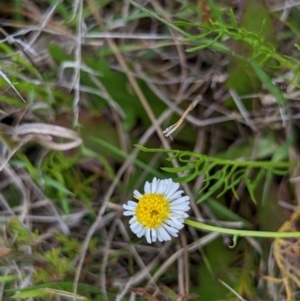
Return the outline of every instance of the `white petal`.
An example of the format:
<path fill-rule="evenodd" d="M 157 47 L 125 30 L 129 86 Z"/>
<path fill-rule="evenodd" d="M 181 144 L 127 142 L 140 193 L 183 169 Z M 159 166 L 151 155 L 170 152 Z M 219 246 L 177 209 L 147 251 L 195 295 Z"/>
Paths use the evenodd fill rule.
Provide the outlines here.
<path fill-rule="evenodd" d="M 181 201 L 177 202 L 176 200 L 172 202 L 170 202 L 171 207 L 172 205 L 176 206 L 181 205 L 187 206 L 191 203 L 187 200 L 183 200 L 185 199 L 181 200 L 183 199 L 178 199 Z"/>
<path fill-rule="evenodd" d="M 180 198 L 183 196 L 181 196 L 183 192 L 183 190 L 179 190 L 174 193 L 168 198 L 170 202 Z"/>
<path fill-rule="evenodd" d="M 155 242 L 156 242 L 157 237 L 157 233 L 156 229 L 152 229 L 151 231 L 152 237 L 152 241 Z"/>
<path fill-rule="evenodd" d="M 129 224 L 133 224 L 133 223 L 137 222 L 136 217 L 137 216 L 133 216 L 129 221 Z"/>
<path fill-rule="evenodd" d="M 165 179 L 167 180 L 162 180 L 162 184 L 161 193 L 165 194 L 166 196 L 166 191 L 167 191 L 169 187 L 170 179 Z"/>
<path fill-rule="evenodd" d="M 171 216 L 175 216 L 173 217 L 180 216 L 188 211 L 189 211 L 190 207 L 189 209 L 189 206 L 181 208 L 176 208 L 170 207 L 171 214 L 169 215 Z"/>
<path fill-rule="evenodd" d="M 188 204 L 185 205 L 184 204 L 181 208 L 180 205 L 177 205 L 173 207 L 174 206 L 170 206 L 170 209 L 172 213 L 178 213 L 188 211 L 190 208 Z"/>
<path fill-rule="evenodd" d="M 174 213 L 172 211 L 172 217 L 178 220 L 182 220 L 182 224 L 184 221 L 184 219 L 188 218 L 190 216 L 186 213 L 184 213 L 181 211 L 182 212 Z"/>
<path fill-rule="evenodd" d="M 158 227 L 158 230 L 161 234 L 164 240 L 166 241 L 171 240 L 171 237 L 168 233 L 164 228 L 160 227 L 159 229 Z"/>
<path fill-rule="evenodd" d="M 132 231 L 133 232 L 136 234 L 140 232 L 142 228 L 141 224 L 137 222 L 132 224 L 131 223 L 130 228 Z"/>
<path fill-rule="evenodd" d="M 166 224 L 163 224 L 163 226 L 166 230 L 168 232 L 172 235 L 177 237 L 177 234 L 179 230 L 170 226 Z"/>
<path fill-rule="evenodd" d="M 170 210 L 175 212 L 178 211 L 182 211 L 180 212 L 184 211 L 188 211 L 190 208 L 189 203 L 187 203 L 183 204 L 181 206 L 181 204 L 173 206 L 171 204 L 170 209 Z M 177 207 L 178 207 L 182 208 L 178 210 Z M 171 209 L 174 208 L 174 210 Z"/>
<path fill-rule="evenodd" d="M 152 242 L 151 235 L 151 229 L 147 229 L 146 232 L 146 239 L 149 244 L 153 243 Z"/>
<path fill-rule="evenodd" d="M 170 179 L 166 180 L 166 187 L 165 192 L 164 192 L 166 196 L 167 196 L 167 195 L 173 188 L 175 184 L 172 180 L 173 179 Z"/>
<path fill-rule="evenodd" d="M 159 194 L 163 194 L 165 185 L 164 184 L 164 180 L 160 180 L 157 188 L 157 193 Z"/>
<path fill-rule="evenodd" d="M 184 198 L 181 196 L 183 194 L 183 190 L 179 190 L 177 191 L 170 196 L 169 200 L 173 202 L 177 200 L 178 199 Z"/>
<path fill-rule="evenodd" d="M 160 242 L 163 242 L 164 240 L 164 239 L 160 231 L 159 232 L 159 228 L 156 232 L 157 233 L 157 237 Z"/>
<path fill-rule="evenodd" d="M 167 192 L 166 198 L 169 199 L 173 196 L 172 195 L 176 192 L 180 185 L 177 183 L 173 183 L 173 185 L 171 189 Z"/>
<path fill-rule="evenodd" d="M 164 179 L 166 180 L 162 180 L 163 184 L 162 191 L 162 193 L 166 195 L 166 193 L 170 188 L 170 184 L 172 187 L 172 181 L 171 183 L 170 179 Z"/>
<path fill-rule="evenodd" d="M 125 205 L 127 206 L 124 206 L 122 207 L 128 211 L 136 212 L 135 211 L 136 207 Z"/>
<path fill-rule="evenodd" d="M 178 198 L 174 199 L 171 200 L 170 198 L 170 203 L 172 204 L 185 203 L 185 202 L 189 203 L 189 198 L 188 196 L 184 196 L 184 197 L 179 196 Z"/>
<path fill-rule="evenodd" d="M 135 214 L 135 212 L 131 211 L 124 211 L 123 214 L 125 216 L 130 216 Z"/>
<path fill-rule="evenodd" d="M 134 190 L 133 194 L 136 199 L 138 199 L 142 198 L 143 195 L 137 190 Z"/>
<path fill-rule="evenodd" d="M 157 179 L 155 176 L 152 182 L 151 188 L 151 192 L 153 193 L 156 193 L 157 189 Z"/>
<path fill-rule="evenodd" d="M 134 211 L 134 209 L 137 207 L 135 206 L 129 206 L 131 205 L 124 204 L 123 207 L 124 209 Z"/>
<path fill-rule="evenodd" d="M 178 206 L 189 207 L 190 203 L 189 201 L 185 201 L 183 202 L 175 203 L 171 202 L 170 205 L 171 206 L 175 206 L 173 207 Z"/>
<path fill-rule="evenodd" d="M 131 229 L 134 229 L 139 227 L 140 229 L 142 227 L 140 223 L 138 222 L 134 222 L 136 223 L 132 223 L 130 226 Z"/>
<path fill-rule="evenodd" d="M 133 206 L 137 206 L 137 202 L 129 200 L 127 203 L 128 205 Z"/>
<path fill-rule="evenodd" d="M 145 193 L 151 193 L 151 187 L 149 182 L 147 180 L 144 187 L 144 188 Z"/>
<path fill-rule="evenodd" d="M 168 224 L 173 227 L 178 228 L 176 229 L 181 229 L 183 226 L 182 222 L 179 222 L 181 221 L 175 218 L 171 217 L 165 222 Z"/>
<path fill-rule="evenodd" d="M 141 228 L 141 230 L 137 233 L 136 234 L 138 238 L 140 238 L 145 235 L 146 231 L 146 229 L 145 228 Z"/>
<path fill-rule="evenodd" d="M 183 204 L 181 204 L 177 204 L 179 205 L 174 205 L 172 206 L 171 204 L 170 208 L 172 211 L 175 210 L 173 211 L 177 210 L 181 210 L 185 211 L 187 210 L 185 209 L 190 207 L 186 204 L 181 205 Z"/>

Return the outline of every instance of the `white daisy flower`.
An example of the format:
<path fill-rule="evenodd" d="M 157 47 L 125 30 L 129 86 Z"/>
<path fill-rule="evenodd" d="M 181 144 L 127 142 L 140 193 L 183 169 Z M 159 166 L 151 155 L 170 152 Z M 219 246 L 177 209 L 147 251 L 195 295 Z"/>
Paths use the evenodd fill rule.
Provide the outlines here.
<path fill-rule="evenodd" d="M 129 222 L 131 230 L 139 237 L 145 236 L 148 243 L 155 242 L 157 238 L 160 242 L 171 240 L 171 236 L 178 237 L 177 233 L 183 226 L 184 219 L 188 217 L 187 211 L 190 209 L 188 196 L 182 196 L 183 190 L 178 190 L 179 184 L 174 182 L 170 179 L 161 180 L 154 178 L 152 183 L 146 182 L 144 188 L 144 195 L 135 189 L 134 194 L 134 198 L 138 200 L 138 202 L 130 201 L 126 204 L 123 205 L 125 216 L 132 216 Z"/>

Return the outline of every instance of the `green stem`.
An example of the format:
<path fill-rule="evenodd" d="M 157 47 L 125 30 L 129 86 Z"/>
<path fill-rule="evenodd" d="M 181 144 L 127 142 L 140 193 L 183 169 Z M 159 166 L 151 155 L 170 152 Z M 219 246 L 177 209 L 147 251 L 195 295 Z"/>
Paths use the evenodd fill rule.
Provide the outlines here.
<path fill-rule="evenodd" d="M 205 231 L 214 232 L 232 235 L 237 236 L 258 237 L 271 238 L 291 238 L 300 237 L 300 232 L 276 232 L 256 231 L 248 230 L 232 229 L 224 228 L 213 226 L 198 222 L 187 219 L 186 218 L 185 223 L 185 224 Z"/>
<path fill-rule="evenodd" d="M 212 161 L 216 164 L 225 165 L 232 165 L 238 167 L 264 168 L 268 169 L 269 167 L 284 168 L 290 167 L 296 164 L 296 162 L 284 162 L 262 161 L 240 161 L 218 158 L 214 157 L 210 157 L 203 154 L 188 151 L 184 151 L 165 149 L 150 149 L 145 147 L 141 145 L 135 145 L 136 147 L 145 152 L 152 152 L 171 153 L 176 155 L 173 157 L 184 156 L 189 156 L 201 159 L 204 161 Z"/>

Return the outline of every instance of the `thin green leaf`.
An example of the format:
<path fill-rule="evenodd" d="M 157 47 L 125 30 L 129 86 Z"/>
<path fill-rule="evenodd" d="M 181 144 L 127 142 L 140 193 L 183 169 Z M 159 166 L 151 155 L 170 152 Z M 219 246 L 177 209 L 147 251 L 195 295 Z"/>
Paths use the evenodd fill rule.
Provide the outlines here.
<path fill-rule="evenodd" d="M 209 47 L 213 45 L 221 38 L 222 34 L 220 32 L 215 39 L 203 45 L 190 48 L 189 48 L 185 51 L 189 52 L 193 52 L 201 50 Z M 202 42 L 204 42 L 204 43 L 208 41 L 206 40 Z"/>
<path fill-rule="evenodd" d="M 208 191 L 205 193 L 198 199 L 197 203 L 203 202 L 204 201 L 214 193 L 220 188 L 221 188 L 223 184 L 222 179 L 219 179 L 215 184 L 210 187 L 209 191 Z M 200 193 L 201 195 L 201 192 Z"/>
<path fill-rule="evenodd" d="M 180 20 L 176 20 L 178 21 L 174 21 L 173 24 L 181 26 L 186 26 L 197 27 L 201 27 L 201 24 L 194 23 L 186 21 Z"/>
<path fill-rule="evenodd" d="M 262 68 L 253 61 L 249 59 L 249 63 L 258 77 L 261 81 L 266 87 L 269 91 L 271 93 L 275 96 L 278 104 L 281 105 L 285 105 L 288 103 L 287 102 L 280 90 L 275 84 L 273 84 L 269 77 L 262 69 Z"/>
<path fill-rule="evenodd" d="M 211 31 L 203 33 L 199 35 L 198 35 L 188 38 L 182 40 L 182 43 L 195 41 L 200 40 L 204 38 L 208 35 L 211 34 Z"/>
<path fill-rule="evenodd" d="M 65 187 L 65 186 L 56 180 L 47 176 L 43 176 L 44 183 L 47 187 L 48 186 L 52 187 L 56 189 L 64 194 L 68 195 L 72 195 L 73 193 L 66 188 Z"/>
<path fill-rule="evenodd" d="M 4 283 L 13 281 L 17 279 L 18 277 L 14 275 L 9 275 L 5 276 L 0 276 L 0 283 Z"/>
<path fill-rule="evenodd" d="M 24 299 L 40 297 L 45 297 L 51 295 L 43 289 L 34 289 L 29 291 L 24 291 L 16 293 L 16 294 L 10 297 L 13 299 Z"/>
<path fill-rule="evenodd" d="M 179 167 L 162 167 L 162 170 L 166 171 L 170 173 L 176 173 L 186 171 L 192 169 L 194 169 L 194 166 L 183 166 Z"/>
<path fill-rule="evenodd" d="M 257 38 L 258 36 L 261 40 L 263 33 L 264 35 L 266 24 L 266 20 L 265 18 L 262 22 L 261 27 L 257 35 Z"/>
<path fill-rule="evenodd" d="M 252 185 L 251 179 L 249 175 L 250 173 L 250 169 L 246 169 L 243 179 L 244 181 L 251 198 L 254 203 L 257 203 L 256 198 L 254 194 L 254 191 Z"/>
<path fill-rule="evenodd" d="M 237 25 L 236 20 L 234 13 L 232 9 L 230 9 L 230 14 L 231 26 L 236 29 L 237 29 Z"/>

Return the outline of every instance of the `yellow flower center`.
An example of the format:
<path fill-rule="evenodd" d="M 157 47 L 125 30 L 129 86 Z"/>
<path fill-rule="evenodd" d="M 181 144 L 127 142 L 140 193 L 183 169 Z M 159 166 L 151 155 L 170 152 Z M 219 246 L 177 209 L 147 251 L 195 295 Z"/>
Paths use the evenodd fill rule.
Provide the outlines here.
<path fill-rule="evenodd" d="M 148 228 L 159 228 L 164 221 L 170 216 L 170 203 L 168 202 L 163 194 L 147 193 L 149 194 L 145 194 L 140 198 L 136 208 L 136 213 L 137 221 L 145 227 Z"/>

